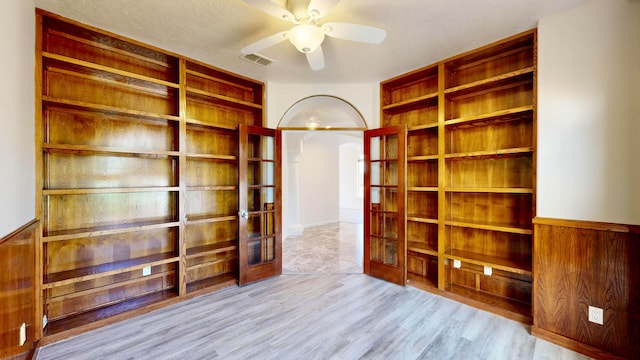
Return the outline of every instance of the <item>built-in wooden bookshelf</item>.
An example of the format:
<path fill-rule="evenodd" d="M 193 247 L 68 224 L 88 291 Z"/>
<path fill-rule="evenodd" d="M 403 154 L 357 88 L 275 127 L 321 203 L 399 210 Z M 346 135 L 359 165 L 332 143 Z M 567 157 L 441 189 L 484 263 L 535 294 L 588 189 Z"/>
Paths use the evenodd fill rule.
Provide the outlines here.
<path fill-rule="evenodd" d="M 129 311 L 163 303 L 192 294 L 234 284 L 238 282 L 238 192 L 239 124 L 262 126 L 264 84 L 42 11 L 38 11 L 38 77 L 37 131 L 38 165 L 37 216 L 41 218 L 40 265 L 43 269 L 41 313 L 49 319 L 43 335 L 52 339 Z"/>
<path fill-rule="evenodd" d="M 408 283 L 455 298 L 524 322 L 531 322 L 532 256 L 532 219 L 535 214 L 535 117 L 536 31 L 529 31 L 388 80 L 381 83 L 381 118 L 383 127 L 407 125 L 407 180 L 406 195 L 406 267 Z"/>

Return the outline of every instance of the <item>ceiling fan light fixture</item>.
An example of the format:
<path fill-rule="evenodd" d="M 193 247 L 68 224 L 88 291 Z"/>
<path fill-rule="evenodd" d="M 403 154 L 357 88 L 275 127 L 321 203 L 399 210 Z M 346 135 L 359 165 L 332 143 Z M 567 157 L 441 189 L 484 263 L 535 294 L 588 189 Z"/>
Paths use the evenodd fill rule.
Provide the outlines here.
<path fill-rule="evenodd" d="M 291 29 L 288 33 L 287 36 L 292 44 L 302 53 L 309 53 L 315 51 L 320 46 L 323 41 L 325 36 L 324 31 L 320 27 L 308 24 L 300 24 Z"/>

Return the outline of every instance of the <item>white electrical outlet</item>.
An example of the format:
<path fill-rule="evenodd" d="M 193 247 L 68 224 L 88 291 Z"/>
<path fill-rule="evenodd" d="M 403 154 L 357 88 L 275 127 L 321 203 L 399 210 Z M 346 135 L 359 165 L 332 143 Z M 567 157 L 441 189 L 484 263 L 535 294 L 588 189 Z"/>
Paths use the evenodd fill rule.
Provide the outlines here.
<path fill-rule="evenodd" d="M 45 314 L 43 317 L 42 323 L 43 329 L 47 326 L 48 320 L 47 316 Z"/>
<path fill-rule="evenodd" d="M 456 268 L 461 268 L 461 261 L 456 259 L 454 259 L 453 262 L 453 267 Z"/>
<path fill-rule="evenodd" d="M 27 324 L 23 323 L 22 324 L 20 327 L 20 333 L 19 346 L 21 346 L 21 347 L 25 344 L 26 340 L 26 325 Z"/>
<path fill-rule="evenodd" d="M 603 309 L 597 307 L 589 306 L 588 309 L 589 314 L 588 312 L 589 321 L 600 325 L 603 325 Z"/>
<path fill-rule="evenodd" d="M 492 267 L 488 266 L 484 266 L 484 275 L 491 276 L 492 274 Z"/>
<path fill-rule="evenodd" d="M 143 276 L 147 276 L 151 275 L 151 267 L 149 266 L 145 267 L 144 266 L 142 274 Z"/>

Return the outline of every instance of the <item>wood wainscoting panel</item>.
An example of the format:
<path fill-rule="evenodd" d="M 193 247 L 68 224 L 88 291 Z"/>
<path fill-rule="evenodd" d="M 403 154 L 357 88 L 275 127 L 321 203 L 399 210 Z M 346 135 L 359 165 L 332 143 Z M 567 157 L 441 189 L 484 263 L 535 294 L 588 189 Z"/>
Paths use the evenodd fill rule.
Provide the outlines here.
<path fill-rule="evenodd" d="M 0 273 L 0 359 L 25 359 L 29 357 L 36 342 L 35 320 L 36 296 L 36 273 L 35 269 L 36 263 L 36 241 L 38 221 L 33 220 L 0 240 L 0 262 L 2 266 Z M 21 326 L 24 326 L 25 341 L 21 346 L 20 342 Z"/>
<path fill-rule="evenodd" d="M 635 358 L 640 352 L 640 232 L 638 227 L 604 223 L 537 218 L 534 221 L 534 242 L 533 267 L 534 275 L 533 334 L 597 358 Z M 603 326 L 589 321 L 589 306 L 603 308 Z"/>

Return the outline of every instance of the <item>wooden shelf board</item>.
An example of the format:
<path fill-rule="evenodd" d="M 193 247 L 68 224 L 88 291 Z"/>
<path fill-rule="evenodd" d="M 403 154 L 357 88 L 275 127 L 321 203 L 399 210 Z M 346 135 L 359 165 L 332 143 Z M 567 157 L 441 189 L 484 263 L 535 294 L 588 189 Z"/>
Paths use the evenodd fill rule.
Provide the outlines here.
<path fill-rule="evenodd" d="M 408 156 L 407 159 L 408 162 L 424 161 L 437 160 L 438 160 L 438 156 L 437 154 L 435 155 L 428 155 L 412 156 Z"/>
<path fill-rule="evenodd" d="M 108 306 L 93 310 L 77 314 L 56 320 L 50 320 L 45 329 L 45 336 L 49 338 L 53 335 L 67 331 L 75 333 L 82 333 L 82 327 L 108 318 L 112 318 L 119 315 L 142 308 L 148 305 L 162 306 L 162 302 L 170 301 L 177 298 L 177 294 L 171 290 L 163 290 L 165 291 L 156 292 L 131 299 Z"/>
<path fill-rule="evenodd" d="M 391 104 L 386 105 L 382 107 L 383 111 L 390 114 L 393 114 L 425 106 L 432 105 L 436 105 L 438 98 L 438 92 L 428 94 L 424 95 L 414 98 Z"/>
<path fill-rule="evenodd" d="M 42 96 L 42 99 L 45 104 L 56 105 L 62 107 L 67 107 L 84 110 L 95 111 L 108 114 L 132 116 L 158 120 L 164 120 L 181 121 L 179 116 L 139 111 L 90 103 L 55 98 L 47 96 Z"/>
<path fill-rule="evenodd" d="M 432 279 L 408 272 L 407 275 L 407 284 L 420 289 L 429 291 L 437 289 L 437 282 Z"/>
<path fill-rule="evenodd" d="M 532 230 L 524 228 L 518 227 L 512 224 L 483 223 L 475 223 L 464 221 L 448 220 L 450 221 L 445 221 L 445 225 L 478 229 L 484 230 L 513 233 L 528 235 L 532 235 Z"/>
<path fill-rule="evenodd" d="M 65 189 L 46 189 L 42 191 L 42 195 L 74 195 L 95 194 L 118 193 L 134 193 L 157 192 L 176 192 L 181 189 L 178 187 L 133 187 L 129 188 L 87 188 Z"/>
<path fill-rule="evenodd" d="M 437 249 L 429 248 L 425 243 L 421 242 L 414 241 L 408 240 L 407 243 L 407 250 L 410 251 L 431 256 L 437 257 L 438 253 Z"/>
<path fill-rule="evenodd" d="M 193 270 L 202 268 L 206 268 L 214 265 L 224 263 L 234 259 L 237 259 L 237 256 L 233 255 L 235 256 L 228 256 L 220 259 L 210 260 L 212 261 L 207 261 L 189 266 L 187 267 L 187 271 L 189 270 Z"/>
<path fill-rule="evenodd" d="M 81 282 L 141 269 L 148 266 L 154 266 L 166 264 L 179 261 L 179 257 L 172 253 L 163 253 L 143 257 L 124 260 L 93 266 L 81 268 L 44 275 L 43 288 L 47 289 Z"/>
<path fill-rule="evenodd" d="M 238 243 L 237 239 L 232 241 L 229 241 L 200 246 L 187 249 L 186 255 L 187 259 L 195 258 L 196 257 L 215 254 L 230 251 L 236 250 L 238 247 Z"/>
<path fill-rule="evenodd" d="M 413 216 L 408 215 L 406 220 L 409 221 L 424 223 L 433 224 L 438 224 L 438 219 L 434 218 L 429 218 Z"/>
<path fill-rule="evenodd" d="M 517 156 L 525 154 L 531 154 L 533 151 L 533 147 L 522 147 L 518 148 L 514 148 L 494 150 L 480 151 L 460 153 L 445 154 L 445 159 L 450 159 L 479 158 L 490 158 L 510 156 Z"/>
<path fill-rule="evenodd" d="M 473 193 L 495 193 L 516 194 L 532 194 L 534 189 L 530 188 L 472 188 L 465 188 L 447 187 L 444 192 L 450 192 Z"/>
<path fill-rule="evenodd" d="M 237 156 L 233 155 L 227 155 L 205 154 L 198 154 L 192 153 L 186 155 L 188 160 L 214 160 L 231 161 L 235 161 L 237 160 Z"/>
<path fill-rule="evenodd" d="M 198 224 L 209 223 L 238 220 L 238 214 L 229 215 L 231 214 L 207 214 L 209 215 L 187 216 L 186 225 Z"/>
<path fill-rule="evenodd" d="M 54 151 L 74 153 L 85 153 L 98 154 L 119 155 L 141 156 L 157 157 L 179 157 L 179 151 L 158 151 L 138 150 L 121 148 L 101 147 L 82 145 L 55 144 L 43 143 L 42 148 L 49 151 Z"/>
<path fill-rule="evenodd" d="M 42 54 L 43 58 L 51 59 L 81 66 L 87 68 L 110 73 L 145 81 L 173 88 L 180 88 L 179 84 L 158 79 L 146 76 L 101 65 L 73 58 L 66 56 L 43 51 Z"/>
<path fill-rule="evenodd" d="M 175 271 L 169 271 L 160 273 L 153 274 L 146 276 L 132 279 L 103 286 L 96 287 L 59 296 L 54 297 L 50 297 L 45 300 L 46 304 L 49 304 L 91 294 L 124 286 L 137 283 L 137 282 L 148 281 L 152 279 L 161 278 L 171 275 L 175 274 Z"/>
<path fill-rule="evenodd" d="M 129 224 L 121 224 L 106 226 L 102 226 L 90 228 L 73 229 L 69 230 L 52 231 L 44 234 L 43 238 L 43 242 L 48 242 L 70 240 L 74 239 L 99 236 L 133 232 L 140 231 L 157 229 L 161 228 L 176 227 L 180 225 L 178 221 L 160 220 L 156 221 L 141 222 Z"/>
<path fill-rule="evenodd" d="M 246 110 L 256 111 L 257 110 L 262 110 L 263 106 L 260 104 L 256 104 L 251 102 L 245 101 L 222 95 L 190 87 L 187 87 L 187 97 L 190 94 L 212 100 L 212 102 L 217 103 L 224 105 L 240 106 Z"/>
<path fill-rule="evenodd" d="M 410 133 L 415 132 L 420 132 L 426 130 L 437 130 L 438 126 L 438 122 L 434 122 L 420 125 L 410 126 L 408 128 L 409 133 L 410 137 L 412 134 Z"/>
<path fill-rule="evenodd" d="M 502 297 L 453 284 L 449 284 L 444 290 L 449 293 L 448 297 L 467 304 L 508 318 L 522 323 L 531 324 L 532 320 L 532 315 L 531 304 L 524 303 L 519 301 Z"/>
<path fill-rule="evenodd" d="M 254 89 L 250 87 L 242 85 L 219 78 L 190 69 L 186 69 L 186 73 L 192 75 L 220 83 L 233 86 L 233 87 L 241 89 L 248 91 L 254 91 Z"/>
<path fill-rule="evenodd" d="M 187 186 L 186 189 L 188 191 L 237 191 L 238 187 L 235 185 L 212 185 L 210 186 Z"/>
<path fill-rule="evenodd" d="M 191 118 L 188 118 L 185 120 L 187 124 L 213 128 L 216 129 L 226 130 L 230 130 L 232 131 L 237 130 L 238 126 L 236 125 L 227 125 L 229 126 L 222 124 L 214 124 L 210 122 L 200 120 Z"/>
<path fill-rule="evenodd" d="M 407 191 L 420 192 L 436 192 L 438 191 L 438 187 L 436 186 L 434 187 L 406 187 Z"/>
<path fill-rule="evenodd" d="M 531 276 L 532 276 L 532 266 L 531 261 L 527 262 L 517 261 L 510 259 L 493 256 L 467 251 L 451 249 L 453 250 L 446 251 L 444 257 L 451 259 L 457 259 L 467 263 L 483 266 L 490 266 L 490 267 L 508 272 Z"/>
<path fill-rule="evenodd" d="M 459 94 L 480 91 L 482 91 L 489 88 L 498 87 L 508 82 L 518 81 L 516 79 L 523 77 L 531 77 L 531 82 L 534 70 L 533 66 L 521 69 L 510 72 L 485 79 L 445 89 L 445 94 Z"/>
<path fill-rule="evenodd" d="M 226 287 L 237 285 L 237 276 L 234 272 L 220 275 L 213 277 L 199 280 L 187 283 L 187 293 L 199 292 L 199 291 L 207 289 L 215 290 Z"/>
<path fill-rule="evenodd" d="M 466 126 L 484 126 L 493 123 L 511 121 L 532 116 L 533 109 L 532 105 L 517 107 L 483 114 L 458 118 L 447 120 L 444 122 L 445 126 L 450 127 L 459 126 L 461 127 Z"/>

